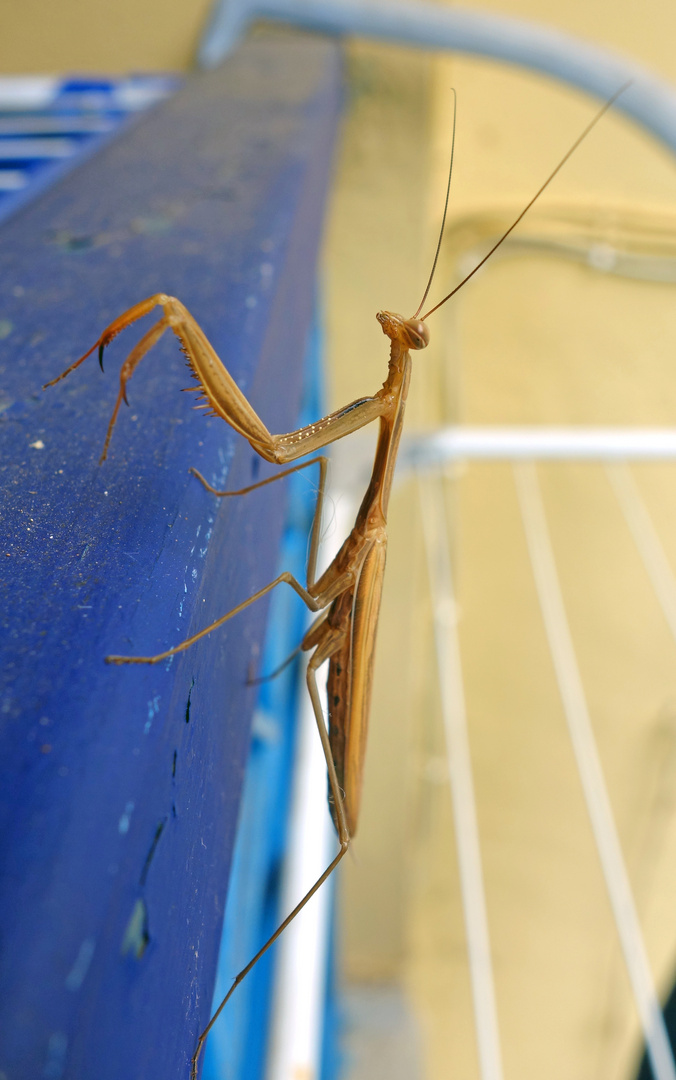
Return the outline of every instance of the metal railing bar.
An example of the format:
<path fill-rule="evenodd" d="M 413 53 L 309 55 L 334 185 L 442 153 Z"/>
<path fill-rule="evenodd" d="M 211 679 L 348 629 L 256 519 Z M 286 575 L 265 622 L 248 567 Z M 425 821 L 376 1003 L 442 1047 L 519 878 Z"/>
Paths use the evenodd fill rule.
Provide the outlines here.
<path fill-rule="evenodd" d="M 322 4 L 312 0 L 216 0 L 198 51 L 198 64 L 208 68 L 218 64 L 256 19 L 274 20 L 329 34 L 353 35 L 438 51 L 445 50 L 487 57 L 534 70 L 606 99 L 628 80 L 634 85 L 615 106 L 672 149 L 676 150 L 676 94 L 673 87 L 637 62 L 614 51 L 537 22 L 457 7 L 448 8 L 418 0 L 414 2 L 383 0 L 323 0 Z"/>

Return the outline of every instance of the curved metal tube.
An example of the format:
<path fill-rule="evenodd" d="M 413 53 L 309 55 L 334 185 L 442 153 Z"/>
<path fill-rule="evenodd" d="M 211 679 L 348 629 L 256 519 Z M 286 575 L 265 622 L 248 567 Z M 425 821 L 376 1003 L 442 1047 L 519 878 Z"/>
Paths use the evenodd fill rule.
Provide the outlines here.
<path fill-rule="evenodd" d="M 233 48 L 250 23 L 258 18 L 280 21 L 331 34 L 364 36 L 425 49 L 446 50 L 484 56 L 540 72 L 606 100 L 628 79 L 634 83 L 615 106 L 676 152 L 676 89 L 632 59 L 551 28 L 519 19 L 457 8 L 444 8 L 421 2 L 390 3 L 385 0 L 324 0 L 320 3 L 315 0 L 219 0 L 197 54 L 202 67 L 214 67 Z"/>

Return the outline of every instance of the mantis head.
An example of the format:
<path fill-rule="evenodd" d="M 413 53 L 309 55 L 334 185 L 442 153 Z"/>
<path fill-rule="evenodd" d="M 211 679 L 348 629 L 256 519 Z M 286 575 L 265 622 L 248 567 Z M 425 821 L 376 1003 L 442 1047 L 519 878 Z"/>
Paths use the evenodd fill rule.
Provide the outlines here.
<path fill-rule="evenodd" d="M 391 312 L 379 311 L 376 316 L 385 334 L 393 341 L 397 341 L 407 350 L 421 350 L 429 344 L 429 332 L 424 322 L 416 318 L 406 319 L 402 316 Z"/>

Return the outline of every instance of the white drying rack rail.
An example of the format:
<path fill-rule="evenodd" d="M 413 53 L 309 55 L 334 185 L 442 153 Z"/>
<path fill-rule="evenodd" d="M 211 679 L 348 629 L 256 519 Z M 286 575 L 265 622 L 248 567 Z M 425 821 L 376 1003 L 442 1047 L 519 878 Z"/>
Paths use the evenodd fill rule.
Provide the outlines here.
<path fill-rule="evenodd" d="M 443 476 L 455 465 L 475 461 L 512 462 L 527 545 L 551 655 L 585 799 L 652 1070 L 655 1080 L 676 1080 L 676 1068 L 649 963 L 596 744 L 561 592 L 534 464 L 538 461 L 583 462 L 603 464 L 675 640 L 676 636 L 676 581 L 657 533 L 627 466 L 630 462 L 676 462 L 676 428 L 450 426 L 427 435 L 402 440 L 397 475 L 399 483 L 413 471 L 419 485 L 427 565 L 434 611 L 434 628 L 468 951 L 481 1080 L 503 1080 L 501 1053 L 467 724 L 450 551 L 450 529 L 443 496 Z M 342 523 L 354 516 L 370 470 L 370 454 L 360 440 L 337 447 L 333 501 Z"/>
<path fill-rule="evenodd" d="M 502 1080 L 500 1046 L 468 738 L 452 575 L 448 524 L 442 482 L 444 468 L 455 462 L 501 460 L 513 462 L 519 504 L 543 620 L 589 816 L 648 1055 L 655 1080 L 674 1080 L 676 1073 L 673 1055 L 652 975 L 594 735 L 564 605 L 534 464 L 535 460 L 605 462 L 611 484 L 672 633 L 676 641 L 676 581 L 653 523 L 625 463 L 632 461 L 671 461 L 676 459 L 676 429 L 512 427 L 453 427 L 407 441 L 400 460 L 417 473 L 423 512 L 423 522 L 446 735 L 481 1075 L 482 1080 Z"/>
<path fill-rule="evenodd" d="M 655 461 L 676 460 L 676 428 L 643 428 L 526 426 L 522 427 L 482 426 L 449 426 L 426 436 L 411 437 L 403 442 L 399 457 L 399 477 L 406 467 L 427 468 L 457 461 L 482 460 L 582 460 L 602 462 L 621 461 Z"/>

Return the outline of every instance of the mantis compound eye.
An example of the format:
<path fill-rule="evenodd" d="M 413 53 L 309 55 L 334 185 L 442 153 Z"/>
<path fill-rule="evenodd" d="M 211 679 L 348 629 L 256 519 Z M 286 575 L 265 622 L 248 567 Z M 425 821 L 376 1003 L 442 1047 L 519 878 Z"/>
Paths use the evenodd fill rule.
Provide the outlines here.
<path fill-rule="evenodd" d="M 403 336 L 408 347 L 415 350 L 420 350 L 426 347 L 429 343 L 429 332 L 425 323 L 416 319 L 412 319 L 405 322 L 403 328 Z"/>

